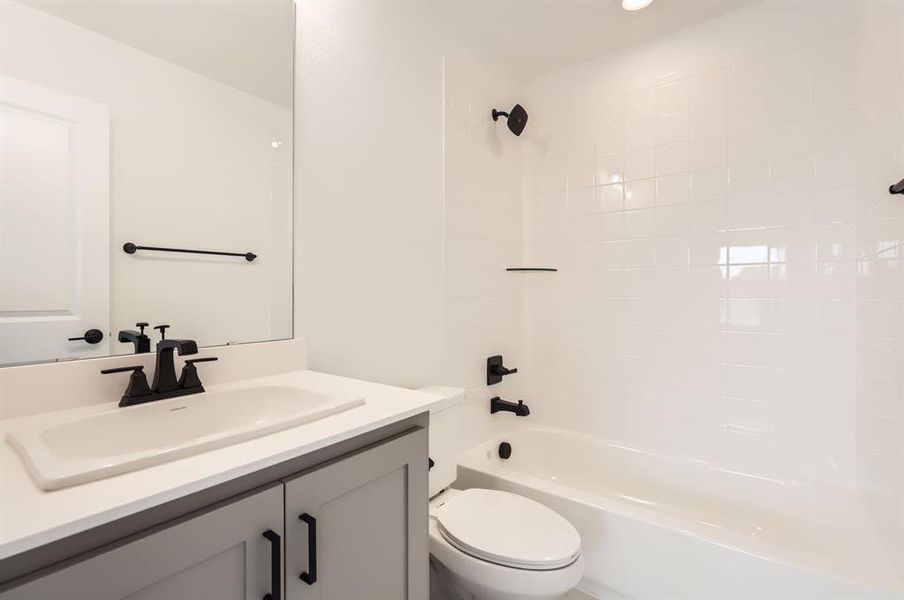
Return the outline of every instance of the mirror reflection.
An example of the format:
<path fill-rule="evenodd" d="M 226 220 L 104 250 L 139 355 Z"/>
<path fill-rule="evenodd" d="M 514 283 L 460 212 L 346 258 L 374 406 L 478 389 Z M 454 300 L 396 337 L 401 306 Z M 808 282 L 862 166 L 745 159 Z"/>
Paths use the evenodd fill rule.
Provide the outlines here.
<path fill-rule="evenodd" d="M 164 325 L 172 337 L 192 339 L 205 346 L 288 338 L 292 336 L 292 125 L 294 20 L 292 0 L 248 1 L 3 0 L 0 4 L 0 363 L 8 364 L 121 354 L 152 349 Z"/>

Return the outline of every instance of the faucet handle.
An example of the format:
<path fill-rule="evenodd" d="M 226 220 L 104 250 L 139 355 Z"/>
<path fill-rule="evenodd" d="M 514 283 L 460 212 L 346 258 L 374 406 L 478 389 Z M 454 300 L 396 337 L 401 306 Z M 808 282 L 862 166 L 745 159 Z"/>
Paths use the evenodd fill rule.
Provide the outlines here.
<path fill-rule="evenodd" d="M 487 358 L 487 372 L 486 377 L 488 386 L 501 382 L 504 376 L 514 374 L 518 372 L 517 368 L 510 369 L 505 367 L 503 363 L 503 357 L 500 355 L 495 355 Z"/>
<path fill-rule="evenodd" d="M 132 371 L 136 372 L 140 371 L 143 372 L 144 366 L 142 365 L 136 365 L 134 366 L 130 366 L 114 368 L 105 369 L 101 370 L 101 374 L 109 374 Z"/>
<path fill-rule="evenodd" d="M 204 358 L 190 359 L 185 361 L 185 364 L 193 364 L 201 362 L 205 362 L 216 361 L 218 360 L 218 357 L 208 357 Z"/>
<path fill-rule="evenodd" d="M 152 391 L 148 384 L 142 365 L 136 365 L 134 366 L 120 367 L 101 370 L 101 374 L 110 374 L 124 372 L 132 372 L 126 389 L 120 401 L 119 406 L 122 407 L 143 402 L 142 398 L 151 395 Z"/>
<path fill-rule="evenodd" d="M 144 329 L 149 326 L 149 323 L 145 322 L 138 322 L 137 324 L 136 322 L 136 327 L 139 327 L 141 336 L 142 335 L 144 335 Z"/>
<path fill-rule="evenodd" d="M 197 372 L 196 363 L 203 362 L 217 361 L 219 357 L 208 357 L 186 360 L 180 377 L 178 383 L 179 389 L 198 389 L 203 392 L 203 387 Z"/>
<path fill-rule="evenodd" d="M 159 330 L 161 336 L 161 340 L 165 340 L 165 331 L 171 326 L 169 325 L 157 325 L 159 326 L 154 326 L 154 329 Z"/>

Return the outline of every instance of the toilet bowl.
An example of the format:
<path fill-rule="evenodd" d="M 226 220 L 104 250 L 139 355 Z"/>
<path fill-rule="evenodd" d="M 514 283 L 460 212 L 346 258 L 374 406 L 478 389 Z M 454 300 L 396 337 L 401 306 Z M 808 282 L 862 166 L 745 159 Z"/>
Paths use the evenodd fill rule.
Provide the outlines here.
<path fill-rule="evenodd" d="M 579 582 L 584 572 L 584 565 L 580 550 L 580 537 L 572 525 L 557 513 L 537 502 L 515 494 L 494 490 L 474 489 L 462 490 L 448 489 L 431 499 L 429 528 L 431 563 L 431 600 L 555 600 L 561 598 Z"/>
<path fill-rule="evenodd" d="M 465 393 L 459 388 L 432 387 L 421 390 L 441 396 L 446 400 L 431 410 L 429 432 L 430 473 L 429 538 L 431 561 L 431 600 L 558 600 L 578 584 L 584 572 L 579 533 L 566 519 L 551 509 L 535 501 L 513 493 L 496 490 L 476 489 L 459 490 L 451 488 L 456 476 L 461 424 L 460 405 Z"/>

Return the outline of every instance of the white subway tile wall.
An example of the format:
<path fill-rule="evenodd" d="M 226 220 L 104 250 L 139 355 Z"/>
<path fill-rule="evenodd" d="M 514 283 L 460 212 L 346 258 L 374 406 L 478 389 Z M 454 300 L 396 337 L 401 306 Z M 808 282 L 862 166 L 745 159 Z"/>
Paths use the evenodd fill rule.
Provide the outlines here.
<path fill-rule="evenodd" d="M 532 117 L 523 137 L 524 261 L 560 268 L 556 275 L 524 277 L 524 384 L 538 420 L 661 451 L 704 459 L 749 472 L 790 479 L 802 478 L 901 494 L 904 466 L 904 197 L 888 195 L 887 187 L 904 174 L 904 2 L 762 3 L 532 82 L 524 103 Z M 451 248 L 457 235 L 494 236 L 482 253 L 463 258 L 480 268 L 497 267 L 516 250 L 518 234 L 510 231 L 510 189 L 501 194 L 475 193 L 478 211 L 506 203 L 489 229 L 468 233 L 449 230 Z M 476 302 L 513 307 L 511 283 L 492 279 L 501 288 Z M 493 180 L 474 155 L 472 184 Z M 472 325 L 498 328 L 497 315 L 475 310 L 486 320 Z M 482 130 L 459 137 L 479 141 Z M 449 193 L 449 213 L 458 200 Z"/>
<path fill-rule="evenodd" d="M 521 317 L 522 274 L 505 272 L 506 267 L 520 266 L 522 258 L 521 157 L 519 139 L 510 133 L 503 118 L 496 124 L 489 117 L 492 107 L 507 111 L 519 100 L 501 68 L 496 68 L 483 57 L 467 55 L 462 52 L 446 57 L 444 68 L 445 106 L 444 110 L 445 320 L 445 352 L 440 383 L 467 389 L 463 448 L 476 444 L 516 417 L 508 414 L 489 415 L 489 399 L 495 395 L 514 398 L 519 392 L 518 381 L 511 377 L 490 388 L 486 384 L 486 358 L 501 353 L 509 367 L 518 367 L 522 356 Z M 576 214 L 593 209 L 592 162 L 594 144 L 591 130 L 589 139 L 590 178 L 582 194 L 576 191 L 570 198 L 581 207 Z"/>

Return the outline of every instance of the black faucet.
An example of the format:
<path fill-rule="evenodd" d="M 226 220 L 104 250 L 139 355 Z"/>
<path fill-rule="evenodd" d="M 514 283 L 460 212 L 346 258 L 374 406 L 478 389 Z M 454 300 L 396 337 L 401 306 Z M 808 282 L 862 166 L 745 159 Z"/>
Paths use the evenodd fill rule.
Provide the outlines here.
<path fill-rule="evenodd" d="M 128 386 L 118 405 L 122 407 L 163 399 L 204 392 L 203 386 L 197 373 L 196 363 L 200 362 L 217 361 L 216 357 L 201 358 L 186 361 L 179 379 L 176 378 L 173 352 L 177 352 L 180 356 L 196 354 L 198 350 L 195 340 L 165 339 L 165 331 L 170 325 L 161 325 L 154 328 L 160 330 L 162 339 L 157 343 L 155 372 L 152 385 L 148 386 L 147 379 L 142 366 L 133 366 L 101 370 L 102 374 L 125 372 L 132 372 Z"/>
<path fill-rule="evenodd" d="M 491 415 L 501 411 L 506 411 L 514 413 L 517 416 L 528 416 L 530 413 L 529 407 L 521 399 L 516 403 L 506 401 L 497 396 L 490 399 L 490 409 Z"/>
<path fill-rule="evenodd" d="M 127 330 L 123 330 L 118 333 L 118 341 L 122 343 L 134 343 L 134 354 L 149 353 L 151 345 L 149 336 L 144 333 L 144 329 L 148 326 L 148 322 L 139 322 L 135 324 L 141 331 Z"/>

